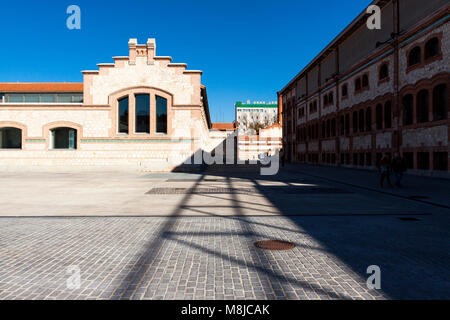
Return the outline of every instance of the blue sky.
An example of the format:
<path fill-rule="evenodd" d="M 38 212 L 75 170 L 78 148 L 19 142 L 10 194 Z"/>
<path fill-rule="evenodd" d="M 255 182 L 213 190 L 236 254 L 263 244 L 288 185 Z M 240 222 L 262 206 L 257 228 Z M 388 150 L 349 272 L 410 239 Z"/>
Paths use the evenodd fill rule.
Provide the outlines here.
<path fill-rule="evenodd" d="M 61 0 L 11 1 L 2 0 L 2 15 L 0 19 L 0 82 L 82 82 L 81 70 L 97 69 L 96 63 L 112 62 L 112 56 L 128 55 L 128 38 L 138 38 L 139 43 L 145 43 L 150 36 L 157 39 L 157 55 L 171 55 L 175 62 L 186 62 L 189 69 L 199 69 L 204 71 L 202 81 L 207 87 L 213 122 L 230 122 L 234 120 L 234 102 L 239 101 L 275 101 L 277 92 L 307 64 L 369 4 L 372 0 L 331 0 L 313 1 L 301 0 L 255 1 L 251 0 L 229 1 L 130 0 L 126 1 L 82 0 L 65 1 Z M 73 3 L 80 6 L 82 14 L 81 30 L 67 30 L 66 25 L 66 8 Z"/>

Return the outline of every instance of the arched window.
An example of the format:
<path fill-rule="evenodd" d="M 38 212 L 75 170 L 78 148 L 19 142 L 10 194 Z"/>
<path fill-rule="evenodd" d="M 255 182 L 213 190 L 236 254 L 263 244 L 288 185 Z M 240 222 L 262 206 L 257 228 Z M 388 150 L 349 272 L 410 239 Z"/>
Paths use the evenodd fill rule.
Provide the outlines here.
<path fill-rule="evenodd" d="M 384 122 L 385 128 L 391 128 L 392 126 L 392 105 L 391 101 L 387 101 L 385 104 L 384 111 Z"/>
<path fill-rule="evenodd" d="M 359 112 L 359 130 L 360 132 L 364 132 L 364 111 L 362 108 Z"/>
<path fill-rule="evenodd" d="M 339 122 L 340 130 L 340 134 L 343 135 L 345 134 L 345 120 L 343 114 L 340 118 L 340 124 Z"/>
<path fill-rule="evenodd" d="M 330 104 L 333 104 L 334 102 L 334 96 L 332 91 L 330 94 L 329 92 L 329 98 L 328 99 Z"/>
<path fill-rule="evenodd" d="M 431 39 L 427 41 L 427 42 L 425 45 L 425 59 L 428 59 L 438 55 L 439 53 L 439 41 L 437 37 L 435 37 Z"/>
<path fill-rule="evenodd" d="M 347 97 L 348 95 L 348 88 L 347 84 L 344 84 L 342 87 L 342 97 Z"/>
<path fill-rule="evenodd" d="M 443 84 L 436 86 L 433 90 L 433 121 L 445 119 L 447 118 L 448 109 L 447 104 L 448 99 L 447 86 L 444 84 Z"/>
<path fill-rule="evenodd" d="M 334 117 L 331 121 L 331 135 L 332 137 L 336 136 L 336 120 Z"/>
<path fill-rule="evenodd" d="M 327 106 L 328 104 L 328 97 L 329 96 L 325 95 L 324 94 L 323 101 L 324 106 Z"/>
<path fill-rule="evenodd" d="M 389 75 L 388 64 L 386 64 L 386 63 L 382 65 L 379 72 L 379 79 L 380 81 L 388 78 Z"/>
<path fill-rule="evenodd" d="M 413 96 L 410 94 L 409 94 L 403 97 L 403 125 L 409 125 L 413 124 Z"/>
<path fill-rule="evenodd" d="M 135 129 L 136 133 L 150 133 L 150 94 L 135 94 Z"/>
<path fill-rule="evenodd" d="M 355 91 L 357 91 L 361 90 L 361 79 L 359 78 L 355 80 Z"/>
<path fill-rule="evenodd" d="M 427 122 L 429 119 L 429 115 L 428 117 L 429 111 L 429 94 L 428 90 L 421 90 L 417 95 L 417 122 L 420 123 Z"/>
<path fill-rule="evenodd" d="M 17 128 L 11 127 L 2 127 L 4 128 L 0 128 L 0 149 L 21 149 L 22 147 L 22 130 Z"/>
<path fill-rule="evenodd" d="M 350 116 L 351 115 L 347 114 L 345 116 L 345 130 L 346 134 L 349 134 L 350 132 Z"/>
<path fill-rule="evenodd" d="M 366 131 L 371 131 L 372 129 L 372 112 L 370 107 L 369 106 L 366 110 Z"/>
<path fill-rule="evenodd" d="M 164 98 L 159 96 L 156 96 L 156 132 L 158 133 L 162 133 L 167 134 L 167 99 Z"/>
<path fill-rule="evenodd" d="M 354 111 L 353 114 L 353 133 L 357 133 L 358 129 L 358 115 L 356 111 Z"/>
<path fill-rule="evenodd" d="M 326 123 L 324 120 L 322 123 L 322 138 L 325 138 L 326 136 Z"/>
<path fill-rule="evenodd" d="M 57 128 L 51 129 L 50 134 L 50 149 L 77 149 L 77 130 L 72 128 L 64 127 Z"/>
<path fill-rule="evenodd" d="M 331 130 L 330 119 L 328 119 L 327 122 L 327 133 L 326 131 L 327 135 L 327 138 L 331 136 Z"/>
<path fill-rule="evenodd" d="M 363 75 L 362 80 L 362 86 L 363 88 L 367 88 L 369 85 L 369 80 L 367 75 Z"/>
<path fill-rule="evenodd" d="M 418 64 L 421 63 L 421 48 L 417 46 L 410 51 L 408 59 L 408 66 L 413 66 Z"/>
<path fill-rule="evenodd" d="M 119 128 L 118 132 L 120 133 L 124 133 L 128 134 L 129 132 L 129 100 L 128 96 L 119 100 Z"/>
<path fill-rule="evenodd" d="M 379 103 L 376 107 L 376 129 L 379 130 L 383 129 L 383 114 L 382 105 L 380 104 Z"/>

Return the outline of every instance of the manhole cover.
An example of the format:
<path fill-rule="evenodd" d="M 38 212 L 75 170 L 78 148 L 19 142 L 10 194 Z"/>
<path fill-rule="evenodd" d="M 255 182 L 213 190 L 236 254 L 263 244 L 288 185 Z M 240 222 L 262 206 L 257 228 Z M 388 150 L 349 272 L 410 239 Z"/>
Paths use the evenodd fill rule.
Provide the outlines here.
<path fill-rule="evenodd" d="M 405 221 L 420 221 L 420 219 L 412 217 L 401 217 L 397 219 L 400 219 L 398 220 Z"/>
<path fill-rule="evenodd" d="M 415 195 L 411 195 L 413 196 L 409 196 L 408 198 L 413 199 L 428 199 L 428 198 L 427 196 Z"/>
<path fill-rule="evenodd" d="M 258 241 L 253 244 L 258 248 L 266 250 L 289 250 L 294 248 L 295 246 L 296 245 L 290 242 L 279 240 L 261 240 L 263 241 Z"/>

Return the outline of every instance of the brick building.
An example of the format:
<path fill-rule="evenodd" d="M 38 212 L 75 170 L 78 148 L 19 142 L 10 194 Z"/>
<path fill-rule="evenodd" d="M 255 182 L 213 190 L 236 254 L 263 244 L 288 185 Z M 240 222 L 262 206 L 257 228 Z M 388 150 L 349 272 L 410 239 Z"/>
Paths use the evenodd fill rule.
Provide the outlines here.
<path fill-rule="evenodd" d="M 369 15 L 365 10 L 343 31 L 310 63 L 278 93 L 280 120 L 283 126 L 283 145 L 288 161 L 328 165 L 336 165 L 363 168 L 373 168 L 384 153 L 401 152 L 406 159 L 411 173 L 449 177 L 449 97 L 448 93 L 450 57 L 450 7 L 447 0 L 377 0 L 372 3 L 381 7 L 381 30 L 369 30 L 366 24 Z"/>
<path fill-rule="evenodd" d="M 154 171 L 164 171 L 171 170 L 181 165 L 198 151 L 211 149 L 212 142 L 209 132 L 211 125 L 206 88 L 201 83 L 202 71 L 188 69 L 185 63 L 172 63 L 172 57 L 156 56 L 155 39 L 149 39 L 146 44 L 138 44 L 136 39 L 129 39 L 129 56 L 113 58 L 114 62 L 98 64 L 99 70 L 82 72 L 84 76 L 83 83 L 0 83 L 0 169 L 27 169 L 86 168 L 102 169 L 125 168 Z"/>

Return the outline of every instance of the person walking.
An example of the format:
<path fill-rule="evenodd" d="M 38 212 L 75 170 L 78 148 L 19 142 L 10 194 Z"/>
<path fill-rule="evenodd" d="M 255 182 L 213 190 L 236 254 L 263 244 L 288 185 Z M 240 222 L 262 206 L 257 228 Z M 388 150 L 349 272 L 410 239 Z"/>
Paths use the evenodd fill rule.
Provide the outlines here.
<path fill-rule="evenodd" d="M 384 155 L 380 161 L 379 164 L 378 168 L 380 173 L 380 187 L 383 188 L 384 186 L 384 181 L 386 178 L 387 183 L 389 187 L 393 187 L 392 186 L 390 179 L 391 163 L 391 162 L 388 155 Z"/>
<path fill-rule="evenodd" d="M 395 185 L 398 187 L 402 187 L 401 180 L 402 182 L 403 175 L 407 168 L 406 160 L 398 153 L 396 153 L 394 158 L 392 162 L 392 170 L 394 174 L 395 180 Z"/>

